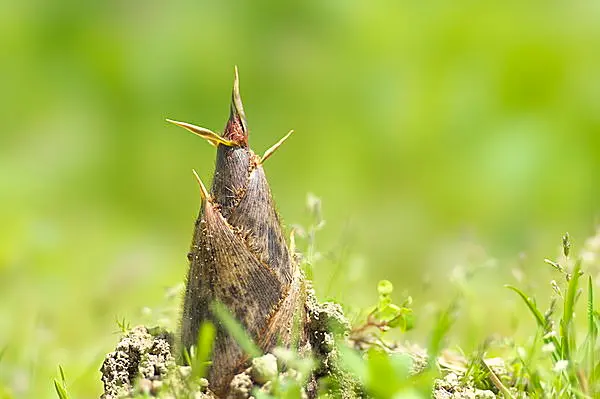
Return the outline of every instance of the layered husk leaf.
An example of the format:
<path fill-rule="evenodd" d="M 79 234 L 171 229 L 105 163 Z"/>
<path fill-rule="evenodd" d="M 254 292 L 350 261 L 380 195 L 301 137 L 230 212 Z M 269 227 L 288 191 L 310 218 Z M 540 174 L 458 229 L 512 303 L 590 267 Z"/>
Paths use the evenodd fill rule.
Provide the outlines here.
<path fill-rule="evenodd" d="M 200 213 L 196 222 L 189 258 L 190 262 L 185 295 L 181 328 L 181 343 L 185 349 L 196 344 L 200 325 L 205 321 L 211 321 L 218 329 L 209 377 L 213 391 L 222 396 L 233 376 L 247 366 L 248 357 L 225 329 L 212 311 L 214 302 L 222 303 L 241 324 L 260 349 L 267 352 L 277 345 L 287 346 L 294 342 L 301 345 L 307 341 L 302 329 L 306 318 L 304 279 L 288 248 L 262 165 L 263 160 L 248 147 L 248 130 L 240 96 L 236 69 L 230 116 L 222 136 L 200 127 L 180 122 L 173 122 L 201 136 L 217 147 L 216 165 L 211 191 L 207 192 L 200 180 L 202 203 Z M 292 339 L 297 331 L 298 340 Z"/>

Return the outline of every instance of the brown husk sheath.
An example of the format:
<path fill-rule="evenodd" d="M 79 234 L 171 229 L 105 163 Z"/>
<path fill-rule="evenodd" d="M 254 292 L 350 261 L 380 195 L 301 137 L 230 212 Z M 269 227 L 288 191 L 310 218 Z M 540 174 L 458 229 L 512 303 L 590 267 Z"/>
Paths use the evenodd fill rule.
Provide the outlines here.
<path fill-rule="evenodd" d="M 189 258 L 190 262 L 185 294 L 181 327 L 181 343 L 185 349 L 196 344 L 201 323 L 208 320 L 218 327 L 209 374 L 210 388 L 219 396 L 225 396 L 232 377 L 244 369 L 249 359 L 212 313 L 212 304 L 216 301 L 224 304 L 262 350 L 268 353 L 275 345 L 289 346 L 295 339 L 301 346 L 306 339 L 303 327 L 306 317 L 304 279 L 287 245 L 262 164 L 282 142 L 282 140 L 266 152 L 262 158 L 253 153 L 248 144 L 248 130 L 239 92 L 238 78 L 236 69 L 230 116 L 222 136 L 203 128 L 180 122 L 171 121 L 203 137 L 217 147 L 216 165 L 210 194 L 200 180 L 202 203 L 200 213 L 196 223 Z"/>

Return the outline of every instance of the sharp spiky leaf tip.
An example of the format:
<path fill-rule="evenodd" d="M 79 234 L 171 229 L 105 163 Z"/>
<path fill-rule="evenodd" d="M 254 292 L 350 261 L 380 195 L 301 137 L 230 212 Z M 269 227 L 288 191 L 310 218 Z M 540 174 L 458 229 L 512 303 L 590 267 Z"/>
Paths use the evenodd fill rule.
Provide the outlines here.
<path fill-rule="evenodd" d="M 210 200 L 208 191 L 197 173 L 193 168 L 192 171 L 197 182 L 199 186 L 200 193 L 201 199 L 203 203 Z"/>
<path fill-rule="evenodd" d="M 239 79 L 237 67 L 236 66 L 235 73 L 234 84 L 232 94 L 232 99 L 230 109 L 230 116 L 225 128 L 223 136 L 226 139 L 236 143 L 241 146 L 248 146 L 248 131 L 247 124 L 239 89 Z"/>
<path fill-rule="evenodd" d="M 226 139 L 220 136 L 216 133 L 208 129 L 197 126 L 189 123 L 166 119 L 166 121 L 172 123 L 185 129 L 205 139 L 212 145 L 216 147 L 220 144 L 228 146 L 233 146 L 238 144 Z"/>

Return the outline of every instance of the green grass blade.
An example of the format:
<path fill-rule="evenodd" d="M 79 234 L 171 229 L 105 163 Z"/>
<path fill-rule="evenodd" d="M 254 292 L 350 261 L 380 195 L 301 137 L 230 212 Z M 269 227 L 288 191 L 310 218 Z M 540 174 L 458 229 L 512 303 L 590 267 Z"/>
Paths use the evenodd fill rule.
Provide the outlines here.
<path fill-rule="evenodd" d="M 505 287 L 513 291 L 519 295 L 525 303 L 528 308 L 534 317 L 538 326 L 540 327 L 543 334 L 547 333 L 547 323 L 544 317 L 537 307 L 534 301 L 524 293 L 518 288 L 510 285 L 505 285 Z M 560 359 L 561 349 L 561 345 L 559 341 L 556 336 L 552 336 L 546 341 L 552 342 L 555 348 L 553 355 L 555 361 Z"/>
<path fill-rule="evenodd" d="M 488 373 L 490 379 L 494 385 L 504 396 L 504 398 L 511 399 L 515 399 L 514 397 L 508 389 L 501 381 L 489 365 L 485 361 L 483 358 L 480 358 L 481 363 Z"/>
<path fill-rule="evenodd" d="M 446 309 L 440 313 L 438 317 L 430 339 L 428 351 L 429 357 L 428 367 L 432 367 L 435 363 L 438 355 L 442 347 L 442 341 L 449 331 L 455 320 L 455 313 L 458 306 L 458 300 L 454 299 Z"/>
<path fill-rule="evenodd" d="M 262 355 L 262 352 L 250 337 L 242 326 L 231 314 L 225 305 L 218 302 L 213 302 L 211 309 L 213 313 L 225 329 L 248 355 L 252 357 L 258 357 Z"/>
<path fill-rule="evenodd" d="M 60 399 L 69 399 L 69 396 L 66 390 L 66 389 L 62 383 L 55 379 L 54 378 L 54 383 L 55 389 L 59 398 Z"/>
<path fill-rule="evenodd" d="M 542 392 L 544 389 L 538 371 L 535 366 L 536 356 L 539 345 L 539 341 L 542 340 L 544 334 L 541 329 L 537 329 L 534 339 L 525 355 L 527 356 L 524 359 L 517 350 L 516 357 L 522 365 L 524 371 L 522 371 L 520 376 L 521 380 L 521 384 L 515 384 L 516 387 L 521 387 L 521 390 L 530 389 L 533 391 Z"/>
<path fill-rule="evenodd" d="M 59 372 L 63 386 L 66 382 L 66 380 L 65 376 L 64 371 L 61 365 L 59 365 Z"/>
<path fill-rule="evenodd" d="M 210 357 L 212 353 L 214 341 L 216 334 L 216 330 L 213 324 L 209 322 L 203 322 L 200 327 L 198 337 L 195 353 L 195 357 L 192 364 L 193 375 L 197 377 L 202 378 L 206 376 L 206 369 L 209 363 Z"/>
<path fill-rule="evenodd" d="M 374 397 L 389 398 L 393 397 L 400 387 L 400 383 L 391 364 L 390 357 L 388 354 L 376 348 L 371 348 L 368 353 L 367 372 L 367 386 L 368 390 Z"/>
<path fill-rule="evenodd" d="M 594 314 L 594 303 L 593 284 L 592 277 L 588 275 L 588 301 L 587 305 L 588 327 L 588 381 L 591 388 L 595 387 L 595 375 L 594 371 L 595 367 L 595 352 L 597 336 L 597 331 Z"/>
<path fill-rule="evenodd" d="M 578 287 L 578 283 L 580 276 L 580 262 L 577 262 L 570 278 L 567 291 L 564 300 L 563 316 L 561 322 L 562 357 L 564 359 L 571 360 L 571 349 L 576 347 L 574 334 L 570 334 L 571 330 L 571 325 L 573 318 L 576 299 L 576 295 Z"/>
<path fill-rule="evenodd" d="M 351 373 L 363 384 L 367 381 L 368 375 L 368 370 L 366 362 L 358 351 L 350 347 L 344 342 L 340 342 L 339 345 L 340 362 L 343 369 Z"/>
<path fill-rule="evenodd" d="M 505 285 L 505 287 L 517 293 L 523 300 L 533 315 L 539 327 L 541 327 L 544 331 L 546 328 L 546 321 L 541 313 L 531 298 L 527 296 L 521 290 L 516 287 L 509 285 Z"/>
<path fill-rule="evenodd" d="M 60 377 L 60 382 L 56 379 L 53 380 L 54 382 L 55 389 L 57 394 L 60 399 L 69 399 L 69 397 L 68 393 L 66 389 L 66 380 L 65 376 L 64 371 L 61 365 L 59 365 L 58 368 L 59 373 Z"/>
<path fill-rule="evenodd" d="M 573 318 L 574 312 L 575 303 L 576 303 L 577 292 L 580 276 L 581 278 L 581 265 L 579 260 L 575 266 L 569 284 L 565 301 L 565 310 L 569 311 L 564 313 L 569 324 L 570 324 Z"/>
<path fill-rule="evenodd" d="M 182 353 L 183 358 L 184 362 L 185 365 L 189 365 L 188 366 L 193 364 L 191 355 L 190 354 L 190 350 L 189 352 L 188 348 L 183 348 Z"/>

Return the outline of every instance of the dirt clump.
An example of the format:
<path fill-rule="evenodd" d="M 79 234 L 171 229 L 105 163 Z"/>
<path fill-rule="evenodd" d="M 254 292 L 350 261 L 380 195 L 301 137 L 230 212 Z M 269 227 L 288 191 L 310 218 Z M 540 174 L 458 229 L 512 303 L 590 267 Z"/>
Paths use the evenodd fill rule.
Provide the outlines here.
<path fill-rule="evenodd" d="M 208 382 L 204 379 L 193 380 L 190 367 L 177 366 L 171 350 L 173 341 L 171 334 L 161 329 L 149 329 L 143 326 L 137 326 L 129 331 L 119 341 L 114 351 L 107 354 L 100 370 L 102 374 L 101 379 L 105 388 L 101 399 L 112 399 L 141 396 L 152 396 L 166 398 L 189 397 L 198 399 L 205 398 L 215 398 L 208 389 Z"/>
<path fill-rule="evenodd" d="M 456 373 L 449 373 L 442 379 L 437 379 L 434 386 L 433 397 L 435 399 L 495 399 L 496 395 L 492 391 L 479 389 L 473 386 L 467 385 L 464 384 Z"/>
<path fill-rule="evenodd" d="M 233 399 L 250 399 L 256 390 L 273 395 L 288 389 L 298 390 L 302 397 L 313 398 L 322 393 L 330 393 L 343 398 L 360 397 L 360 388 L 356 381 L 338 365 L 339 361 L 338 342 L 347 338 L 350 327 L 340 305 L 331 302 L 319 303 L 315 298 L 313 291 L 309 288 L 306 302 L 307 322 L 303 330 L 309 341 L 296 350 L 275 347 L 272 352 L 250 360 L 246 369 L 232 378 L 226 397 Z M 103 399 L 114 399 L 141 395 L 166 398 L 177 397 L 214 398 L 207 380 L 193 377 L 191 367 L 177 365 L 173 353 L 173 335 L 167 331 L 139 326 L 132 329 L 121 338 L 114 351 L 107 354 L 101 368 L 104 390 Z"/>

